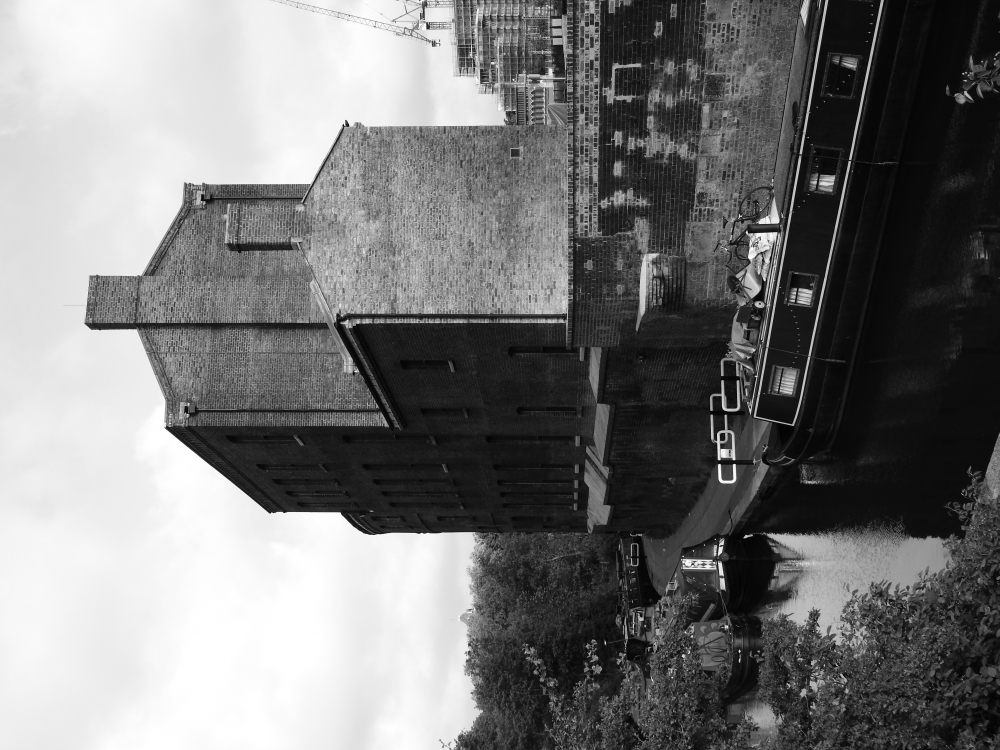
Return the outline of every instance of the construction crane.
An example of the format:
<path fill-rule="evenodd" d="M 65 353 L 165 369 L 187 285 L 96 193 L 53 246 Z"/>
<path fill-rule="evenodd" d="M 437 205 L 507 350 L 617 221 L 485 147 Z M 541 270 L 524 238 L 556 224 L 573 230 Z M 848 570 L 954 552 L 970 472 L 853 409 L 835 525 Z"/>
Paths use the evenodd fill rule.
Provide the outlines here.
<path fill-rule="evenodd" d="M 423 19 L 423 8 L 421 7 L 420 18 L 412 27 L 378 21 L 291 0 L 270 0 L 273 2 L 357 23 L 378 29 L 388 31 L 398 36 L 409 37 L 429 44 L 434 47 L 440 46 L 441 42 L 421 35 L 416 29 L 421 26 L 425 27 L 438 28 L 437 23 L 433 26 Z M 441 0 L 428 0 L 424 5 L 435 2 L 434 7 L 439 7 L 435 4 Z"/>

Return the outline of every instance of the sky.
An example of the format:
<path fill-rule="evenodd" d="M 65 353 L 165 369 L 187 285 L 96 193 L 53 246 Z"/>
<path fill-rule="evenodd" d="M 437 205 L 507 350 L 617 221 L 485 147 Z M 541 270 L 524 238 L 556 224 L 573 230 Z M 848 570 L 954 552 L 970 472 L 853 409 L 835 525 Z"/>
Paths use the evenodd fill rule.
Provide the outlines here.
<path fill-rule="evenodd" d="M 469 535 L 361 535 L 336 514 L 267 514 L 163 430 L 163 400 L 135 331 L 89 331 L 83 324 L 88 275 L 139 275 L 181 204 L 182 183 L 309 182 L 344 120 L 372 125 L 502 124 L 494 103 L 467 79 L 453 79 L 448 36 L 439 48 L 262 0 L 0 0 L 0 306 L 0 382 L 6 395 L 0 423 L 0 748 L 118 750 L 177 749 L 437 748 L 470 724 L 475 714 L 464 669 L 465 629 L 456 617 L 468 607 Z M 377 18 L 399 6 L 392 0 L 326 0 L 338 10 Z"/>

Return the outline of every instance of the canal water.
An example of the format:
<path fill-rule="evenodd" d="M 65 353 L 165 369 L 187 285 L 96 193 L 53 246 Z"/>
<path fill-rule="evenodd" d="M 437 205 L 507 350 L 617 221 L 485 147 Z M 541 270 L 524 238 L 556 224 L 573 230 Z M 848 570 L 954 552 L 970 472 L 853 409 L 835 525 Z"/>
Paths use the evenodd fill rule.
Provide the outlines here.
<path fill-rule="evenodd" d="M 786 614 L 794 621 L 804 623 L 810 609 L 819 608 L 821 629 L 825 631 L 827 626 L 838 629 L 840 612 L 854 590 L 864 592 L 870 583 L 886 580 L 903 586 L 913 584 L 924 571 L 936 572 L 946 565 L 948 555 L 941 538 L 914 538 L 906 535 L 902 525 L 874 525 L 863 528 L 835 530 L 817 534 L 775 534 L 770 536 L 784 559 L 780 563 L 774 601 L 761 607 L 755 614 L 764 619 Z M 764 703 L 752 699 L 745 708 L 765 732 L 774 727 L 774 716 Z"/>

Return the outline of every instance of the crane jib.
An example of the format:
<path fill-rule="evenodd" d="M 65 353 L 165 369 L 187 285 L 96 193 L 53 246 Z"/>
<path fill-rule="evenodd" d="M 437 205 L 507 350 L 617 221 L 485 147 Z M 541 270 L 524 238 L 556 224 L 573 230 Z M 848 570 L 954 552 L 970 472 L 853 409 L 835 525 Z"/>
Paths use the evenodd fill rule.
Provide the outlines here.
<path fill-rule="evenodd" d="M 399 36 L 404 36 L 428 43 L 435 47 L 440 46 L 440 41 L 428 38 L 409 27 L 370 19 L 300 2 L 296 0 L 270 0 L 273 2 L 320 14 L 328 15 L 337 18 L 365 25 L 374 28 L 389 31 Z M 427 7 L 444 7 L 438 4 L 443 0 L 428 0 Z M 453 0 L 445 0 L 450 5 Z"/>

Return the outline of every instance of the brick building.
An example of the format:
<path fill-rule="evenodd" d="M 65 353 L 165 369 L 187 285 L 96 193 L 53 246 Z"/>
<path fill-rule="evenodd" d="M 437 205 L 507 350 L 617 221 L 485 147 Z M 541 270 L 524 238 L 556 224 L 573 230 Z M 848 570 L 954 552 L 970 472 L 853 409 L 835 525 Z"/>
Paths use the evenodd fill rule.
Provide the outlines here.
<path fill-rule="evenodd" d="M 714 467 L 706 413 L 734 311 L 725 291 L 724 259 L 713 252 L 723 216 L 747 189 L 770 180 L 787 78 L 786 50 L 799 18 L 794 0 L 578 2 L 568 3 L 566 45 L 568 127 L 343 128 L 310 185 L 187 185 L 180 212 L 141 277 L 92 277 L 87 312 L 90 328 L 137 328 L 165 396 L 167 428 L 269 511 L 338 511 L 362 531 L 672 530 L 692 507 Z M 637 326 L 642 265 L 655 263 L 662 283 L 645 301 L 647 313 Z"/>
<path fill-rule="evenodd" d="M 370 128 L 344 127 L 312 185 L 186 185 L 181 210 L 141 277 L 91 277 L 86 324 L 95 329 L 137 328 L 165 397 L 167 428 L 268 511 L 338 511 L 362 531 L 586 530 L 584 471 L 588 419 L 594 421 L 587 365 L 566 343 L 565 131 L 554 128 Z"/>

